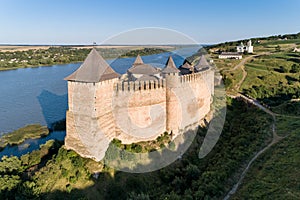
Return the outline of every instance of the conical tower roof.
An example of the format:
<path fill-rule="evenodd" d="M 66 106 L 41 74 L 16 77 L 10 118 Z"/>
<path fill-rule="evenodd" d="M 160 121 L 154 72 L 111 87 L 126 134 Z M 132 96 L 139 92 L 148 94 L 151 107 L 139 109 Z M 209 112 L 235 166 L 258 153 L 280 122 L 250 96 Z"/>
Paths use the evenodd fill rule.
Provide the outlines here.
<path fill-rule="evenodd" d="M 136 59 L 133 64 L 133 65 L 137 65 L 144 64 L 144 63 L 140 55 L 137 55 Z"/>
<path fill-rule="evenodd" d="M 188 69 L 192 69 L 193 68 L 189 61 L 187 60 L 185 60 L 183 64 L 180 68 Z"/>
<path fill-rule="evenodd" d="M 144 63 L 141 57 L 138 55 L 136 58 L 135 62 L 131 65 L 133 66 L 127 70 L 129 72 L 133 74 L 144 74 L 151 75 L 159 73 L 159 72 L 156 68 L 149 64 L 144 64 Z"/>
<path fill-rule="evenodd" d="M 204 68 L 206 68 L 210 66 L 208 62 L 207 61 L 207 60 L 204 55 L 201 55 L 200 59 L 198 63 L 195 67 L 196 70 L 198 71 Z"/>
<path fill-rule="evenodd" d="M 176 67 L 176 66 L 171 56 L 169 56 L 169 57 L 166 64 L 165 68 L 162 69 L 162 72 L 165 73 L 177 73 L 181 71 Z"/>
<path fill-rule="evenodd" d="M 98 82 L 115 78 L 119 77 L 120 75 L 113 70 L 103 58 L 96 50 L 97 49 L 93 48 L 84 61 L 80 67 L 73 73 L 64 79 L 69 81 L 88 82 Z"/>

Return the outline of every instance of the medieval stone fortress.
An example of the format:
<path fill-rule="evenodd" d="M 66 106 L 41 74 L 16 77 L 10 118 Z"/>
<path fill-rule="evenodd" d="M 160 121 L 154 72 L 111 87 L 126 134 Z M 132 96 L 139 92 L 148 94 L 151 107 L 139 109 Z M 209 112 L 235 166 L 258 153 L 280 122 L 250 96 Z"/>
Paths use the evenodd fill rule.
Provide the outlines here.
<path fill-rule="evenodd" d="M 137 57 L 131 68 L 128 69 L 126 74 L 121 75 L 115 72 L 96 50 L 92 49 L 82 65 L 72 74 L 64 79 L 68 81 L 68 99 L 69 109 L 67 112 L 67 134 L 65 140 L 66 148 L 74 150 L 82 156 L 92 158 L 99 161 L 104 157 L 110 142 L 115 138 L 122 141 L 122 143 L 127 144 L 143 141 L 147 141 L 154 140 L 166 131 L 174 138 L 188 130 L 196 129 L 203 118 L 209 113 L 214 91 L 214 70 L 208 63 L 204 55 L 201 56 L 197 64 L 193 65 L 186 61 L 178 69 L 170 55 L 163 69 L 157 68 L 149 64 L 144 63 L 140 56 Z"/>

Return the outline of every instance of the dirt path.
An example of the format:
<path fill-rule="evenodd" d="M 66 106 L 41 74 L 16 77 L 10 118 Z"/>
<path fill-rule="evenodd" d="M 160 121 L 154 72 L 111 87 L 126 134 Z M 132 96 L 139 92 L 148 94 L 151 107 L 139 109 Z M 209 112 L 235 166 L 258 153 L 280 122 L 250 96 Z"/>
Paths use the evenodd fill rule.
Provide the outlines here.
<path fill-rule="evenodd" d="M 272 146 L 282 139 L 284 138 L 277 135 L 276 130 L 276 114 L 272 112 L 272 111 L 260 104 L 257 100 L 249 98 L 241 94 L 239 94 L 235 96 L 232 97 L 238 98 L 238 97 L 243 99 L 252 104 L 256 106 L 268 114 L 272 116 L 273 120 L 272 125 L 272 140 L 270 144 L 255 154 L 254 156 L 249 162 L 246 167 L 243 171 L 238 181 L 227 194 L 223 200 L 228 200 L 232 195 L 236 193 L 236 192 L 243 180 L 247 172 L 249 171 L 250 167 L 252 164 L 258 157 Z"/>
<path fill-rule="evenodd" d="M 236 91 L 239 91 L 241 86 L 245 79 L 247 75 L 247 73 L 244 67 L 244 65 L 239 66 L 241 67 L 243 73 L 243 77 L 242 78 L 237 84 L 235 87 Z"/>
<path fill-rule="evenodd" d="M 256 55 L 252 55 L 243 59 L 242 61 L 233 68 L 228 71 L 233 71 L 239 69 L 237 68 L 241 68 L 243 73 L 243 77 L 242 78 L 234 87 L 236 91 L 239 91 L 247 75 L 247 71 L 245 69 L 245 63 L 252 59 L 253 58 L 263 55 L 268 55 L 271 53 L 262 52 L 264 53 L 260 53 Z"/>
<path fill-rule="evenodd" d="M 227 70 L 223 70 L 228 72 L 233 71 L 234 71 L 240 68 L 241 68 L 243 75 L 242 79 L 234 86 L 234 89 L 237 91 L 239 91 L 241 86 L 245 79 L 247 75 L 247 73 L 245 69 L 245 66 L 244 66 L 246 62 L 247 62 L 253 58 L 263 55 L 267 55 L 271 53 L 265 52 L 264 52 L 254 55 L 249 56 L 241 60 L 241 62 L 236 65 L 236 66 L 231 69 Z"/>
<path fill-rule="evenodd" d="M 227 200 L 234 194 L 235 194 L 244 179 L 246 174 L 249 170 L 254 161 L 263 153 L 279 141 L 284 138 L 277 135 L 276 130 L 276 116 L 279 114 L 274 113 L 270 110 L 262 105 L 255 99 L 250 98 L 243 95 L 239 93 L 238 93 L 234 95 L 227 95 L 233 98 L 241 98 L 250 103 L 254 105 L 268 114 L 272 116 L 273 120 L 272 125 L 272 140 L 270 144 L 269 144 L 264 148 L 257 152 L 254 156 L 249 162 L 246 167 L 243 171 L 238 181 L 227 194 L 224 198 L 223 200 Z M 243 72 L 243 76 L 241 80 L 235 87 L 236 91 L 240 91 L 239 90 L 247 75 L 247 73 L 244 67 L 244 64 L 249 60 L 254 57 L 258 57 L 257 56 L 269 54 L 270 53 L 261 53 L 256 55 L 250 56 L 242 60 L 240 63 L 230 70 L 231 71 L 241 68 Z"/>

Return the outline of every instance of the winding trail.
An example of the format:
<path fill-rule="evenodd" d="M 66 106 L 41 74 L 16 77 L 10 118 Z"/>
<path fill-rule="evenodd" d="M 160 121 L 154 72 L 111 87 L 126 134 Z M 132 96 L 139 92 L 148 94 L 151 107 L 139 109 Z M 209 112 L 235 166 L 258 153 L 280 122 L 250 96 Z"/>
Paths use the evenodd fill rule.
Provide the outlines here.
<path fill-rule="evenodd" d="M 264 148 L 257 152 L 254 156 L 249 162 L 246 167 L 243 171 L 238 181 L 227 194 L 224 198 L 223 200 L 227 200 L 234 194 L 235 194 L 239 187 L 243 181 L 247 172 L 248 172 L 250 168 L 253 163 L 258 157 L 272 146 L 284 138 L 277 135 L 276 130 L 276 116 L 280 115 L 273 112 L 261 104 L 255 99 L 246 96 L 240 93 L 238 93 L 233 95 L 227 94 L 227 96 L 229 96 L 233 98 L 241 98 L 246 101 L 252 104 L 268 114 L 271 115 L 273 120 L 272 125 L 272 140 L 270 144 L 269 144 Z M 247 73 L 245 69 L 244 68 L 244 64 L 249 60 L 254 57 L 258 57 L 257 56 L 269 54 L 270 53 L 263 53 L 251 56 L 250 56 L 242 60 L 240 63 L 230 70 L 231 71 L 235 70 L 239 68 L 242 68 L 243 72 L 243 77 L 239 83 L 236 86 L 237 91 L 239 91 L 240 87 L 245 79 L 247 75 Z"/>
<path fill-rule="evenodd" d="M 224 198 L 223 200 L 228 200 L 232 195 L 236 193 L 237 189 L 238 189 L 242 182 L 245 177 L 246 173 L 249 171 L 250 167 L 252 164 L 258 157 L 272 146 L 278 142 L 285 137 L 281 137 L 277 135 L 276 130 L 276 115 L 278 115 L 274 113 L 270 110 L 262 105 L 256 100 L 245 96 L 240 93 L 233 97 L 237 98 L 241 98 L 252 104 L 256 106 L 268 114 L 272 116 L 273 120 L 272 125 L 272 133 L 273 137 L 271 143 L 261 150 L 256 153 L 252 159 L 251 159 L 242 173 L 238 181 L 227 194 Z"/>
<path fill-rule="evenodd" d="M 227 72 L 238 70 L 237 69 L 241 68 L 243 75 L 242 79 L 234 86 L 234 88 L 236 91 L 240 91 L 239 90 L 247 75 L 247 73 L 245 69 L 245 66 L 244 66 L 246 62 L 247 62 L 253 58 L 258 57 L 262 55 L 268 55 L 272 53 L 267 52 L 263 52 L 255 55 L 251 55 L 241 60 L 241 62 L 237 64 L 237 65 L 230 69 L 226 70 L 223 70 Z"/>

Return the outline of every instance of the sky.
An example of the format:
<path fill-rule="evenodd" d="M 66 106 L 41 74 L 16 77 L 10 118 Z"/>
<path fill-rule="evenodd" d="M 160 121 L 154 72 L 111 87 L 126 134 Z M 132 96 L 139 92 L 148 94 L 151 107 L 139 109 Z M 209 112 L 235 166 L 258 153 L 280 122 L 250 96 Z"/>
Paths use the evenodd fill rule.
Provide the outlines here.
<path fill-rule="evenodd" d="M 209 44 L 261 36 L 266 36 L 290 33 L 296 33 L 300 32 L 300 0 L 111 0 L 107 1 L 101 0 L 0 0 L 0 44 L 92 44 L 94 41 L 100 44 L 108 38 L 129 30 L 146 27 L 157 27 L 175 30 L 187 35 L 199 43 L 204 44 Z"/>

